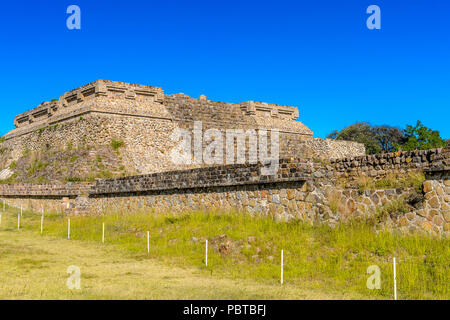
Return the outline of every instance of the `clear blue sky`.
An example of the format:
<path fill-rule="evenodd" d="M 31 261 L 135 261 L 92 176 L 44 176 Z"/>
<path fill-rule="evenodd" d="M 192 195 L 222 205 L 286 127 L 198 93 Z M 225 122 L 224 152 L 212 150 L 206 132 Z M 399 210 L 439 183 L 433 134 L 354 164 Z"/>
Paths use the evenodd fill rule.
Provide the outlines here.
<path fill-rule="evenodd" d="M 357 121 L 368 121 L 374 124 L 386 124 L 403 127 L 420 119 L 427 126 L 439 130 L 444 138 L 450 138 L 450 1 L 385 0 L 357 1 L 344 0 L 334 1 L 317 0 L 313 1 L 249 1 L 243 0 L 135 1 L 36 0 L 30 1 L 2 1 L 0 8 L 1 49 L 0 54 L 0 104 L 1 108 L 0 133 L 4 134 L 13 128 L 13 119 L 15 115 L 37 106 L 40 102 L 58 97 L 66 91 L 98 79 L 105 79 L 159 86 L 168 94 L 182 92 L 195 97 L 204 94 L 211 100 L 234 102 L 256 100 L 300 107 L 300 119 L 320 137 Z M 81 30 L 68 30 L 66 26 L 66 7 L 76 3 L 81 9 Z M 381 9 L 381 30 L 368 30 L 366 26 L 366 7 L 376 3 Z"/>

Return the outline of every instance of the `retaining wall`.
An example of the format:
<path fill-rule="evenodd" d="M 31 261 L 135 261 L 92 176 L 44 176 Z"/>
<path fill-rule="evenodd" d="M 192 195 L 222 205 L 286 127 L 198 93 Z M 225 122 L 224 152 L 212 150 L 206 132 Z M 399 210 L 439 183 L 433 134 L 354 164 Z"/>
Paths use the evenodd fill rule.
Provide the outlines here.
<path fill-rule="evenodd" d="M 290 158 L 280 160 L 280 167 L 276 175 L 261 175 L 262 165 L 234 165 L 194 169 L 102 180 L 92 183 L 5 185 L 0 185 L 0 196 L 8 203 L 16 205 L 20 204 L 38 211 L 43 206 L 64 211 L 68 214 L 98 214 L 110 210 L 129 210 L 145 208 L 157 211 L 216 210 L 240 210 L 281 219 L 299 219 L 312 223 L 325 223 L 332 225 L 355 218 L 371 218 L 379 228 L 388 228 L 409 232 L 424 232 L 447 236 L 450 232 L 450 148 L 416 152 L 402 152 L 370 157 L 358 157 L 345 160 L 322 163 Z M 392 189 L 361 190 L 353 186 L 343 186 L 337 182 L 339 176 L 351 180 L 364 174 L 379 178 L 391 173 L 399 174 L 407 173 L 412 170 L 423 172 L 426 176 L 422 191 L 409 187 Z M 401 203 L 403 210 L 394 212 L 388 208 Z"/>

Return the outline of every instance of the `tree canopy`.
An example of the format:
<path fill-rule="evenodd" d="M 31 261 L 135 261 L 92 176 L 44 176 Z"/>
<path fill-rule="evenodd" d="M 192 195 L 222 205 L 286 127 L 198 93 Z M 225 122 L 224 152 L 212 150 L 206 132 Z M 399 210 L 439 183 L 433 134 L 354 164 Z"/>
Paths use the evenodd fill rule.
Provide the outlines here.
<path fill-rule="evenodd" d="M 385 125 L 373 126 L 366 122 L 358 122 L 340 130 L 334 130 L 326 137 L 332 139 L 353 141 L 365 144 L 367 154 L 383 153 L 401 150 L 414 150 L 418 149 L 422 150 L 434 148 L 443 147 L 448 143 L 440 137 L 440 132 L 426 127 L 418 120 L 415 126 L 407 125 L 405 129 Z"/>
<path fill-rule="evenodd" d="M 418 149 L 423 150 L 434 148 L 445 147 L 447 143 L 445 140 L 440 137 L 440 132 L 426 127 L 418 120 L 415 126 L 407 125 L 405 131 L 404 129 L 404 134 L 407 139 L 407 141 L 401 146 L 402 150 L 414 150 Z"/>

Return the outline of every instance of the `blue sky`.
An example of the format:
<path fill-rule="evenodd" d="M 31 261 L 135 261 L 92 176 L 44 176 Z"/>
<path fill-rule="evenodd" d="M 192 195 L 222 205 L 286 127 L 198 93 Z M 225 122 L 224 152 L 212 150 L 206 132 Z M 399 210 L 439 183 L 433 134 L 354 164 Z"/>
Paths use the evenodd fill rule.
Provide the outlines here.
<path fill-rule="evenodd" d="M 234 102 L 254 100 L 295 106 L 299 107 L 300 119 L 315 132 L 315 136 L 324 137 L 333 130 L 360 121 L 404 127 L 420 119 L 426 126 L 439 130 L 444 138 L 450 138 L 450 1 L 381 0 L 361 1 L 283 1 L 218 0 L 200 1 L 140 1 L 132 0 L 122 1 L 43 0 L 39 1 L 3 1 L 0 7 L 0 32 L 1 36 L 0 73 L 0 135 L 13 129 L 13 119 L 15 115 L 37 106 L 40 102 L 59 97 L 62 93 L 97 79 L 105 79 L 159 86 L 169 94 L 181 92 L 196 97 L 203 93 L 211 100 Z M 66 7 L 76 3 L 81 9 L 81 30 L 68 30 L 66 26 Z M 366 26 L 366 7 L 376 3 L 381 9 L 381 30 L 369 30 Z"/>

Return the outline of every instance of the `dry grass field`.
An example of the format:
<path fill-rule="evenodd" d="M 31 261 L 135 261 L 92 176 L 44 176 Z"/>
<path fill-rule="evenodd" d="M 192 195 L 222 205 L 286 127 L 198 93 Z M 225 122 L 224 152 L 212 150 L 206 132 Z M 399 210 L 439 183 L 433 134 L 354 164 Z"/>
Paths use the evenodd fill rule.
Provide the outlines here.
<path fill-rule="evenodd" d="M 195 212 L 181 215 L 155 215 L 148 212 L 116 213 L 95 217 L 71 217 L 71 240 L 67 239 L 67 218 L 58 213 L 45 213 L 44 232 L 40 234 L 40 214 L 28 211 L 23 213 L 20 230 L 16 229 L 18 209 L 9 208 L 2 215 L 0 230 L 0 299 L 392 299 L 392 257 L 395 253 L 398 260 L 398 299 L 449 299 L 449 275 L 450 248 L 448 240 L 396 235 L 372 232 L 364 225 L 346 226 L 336 229 L 324 227 L 312 227 L 297 223 L 276 222 L 270 219 L 253 218 L 245 215 Z M 378 265 L 381 270 L 381 290 L 369 290 L 366 285 L 367 269 L 371 265 Z M 81 273 L 81 290 L 69 290 L 66 284 L 68 277 L 67 268 L 72 265 L 79 266 Z M 284 250 L 284 284 L 280 286 L 280 249 Z M 205 239 L 209 239 L 209 254 L 207 267 L 205 267 Z M 146 230 L 150 231 L 150 249 L 148 253 Z M 105 223 L 105 244 L 102 243 L 102 223 Z"/>
<path fill-rule="evenodd" d="M 138 260 L 128 255 L 113 245 L 103 245 L 79 241 L 71 241 L 49 237 L 41 237 L 29 231 L 11 232 L 0 231 L 0 299 L 7 299 L 338 299 L 365 298 L 356 294 L 327 293 L 321 290 L 286 284 L 282 286 L 277 282 L 229 279 L 194 267 L 183 267 L 169 266 L 155 259 Z M 66 272 L 69 265 L 78 265 L 81 271 L 81 290 L 69 290 L 65 283 L 69 276 Z"/>

